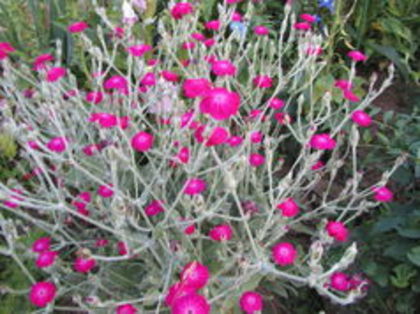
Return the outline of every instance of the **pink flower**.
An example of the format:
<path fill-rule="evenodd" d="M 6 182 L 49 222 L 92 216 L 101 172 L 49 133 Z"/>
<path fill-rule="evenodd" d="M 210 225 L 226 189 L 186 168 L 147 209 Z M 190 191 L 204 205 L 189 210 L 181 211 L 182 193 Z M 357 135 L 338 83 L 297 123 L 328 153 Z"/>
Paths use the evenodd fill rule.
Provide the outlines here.
<path fill-rule="evenodd" d="M 131 145 L 134 150 L 140 152 L 145 152 L 149 151 L 152 147 L 154 142 L 154 136 L 149 133 L 142 131 L 135 134 L 131 141 Z"/>
<path fill-rule="evenodd" d="M 187 50 L 191 50 L 195 48 L 196 47 L 196 43 L 192 41 L 187 41 L 189 42 L 184 42 L 181 47 L 182 49 Z"/>
<path fill-rule="evenodd" d="M 315 149 L 324 150 L 331 150 L 335 148 L 336 144 L 335 140 L 331 138 L 330 134 L 325 133 L 321 133 L 323 134 L 316 134 L 311 137 L 310 142 L 310 146 Z"/>
<path fill-rule="evenodd" d="M 212 228 L 209 232 L 209 236 L 212 240 L 222 242 L 227 241 L 231 239 L 233 234 L 233 231 L 231 226 L 227 224 L 222 224 Z"/>
<path fill-rule="evenodd" d="M 296 203 L 293 198 L 288 198 L 276 206 L 276 207 L 282 211 L 282 215 L 286 217 L 292 217 L 296 216 L 299 212 L 299 207 Z"/>
<path fill-rule="evenodd" d="M 266 75 L 258 75 L 260 76 L 256 76 L 253 81 L 254 86 L 258 87 L 259 88 L 268 88 L 272 87 L 273 83 L 273 79 L 270 76 Z"/>
<path fill-rule="evenodd" d="M 285 105 L 285 101 L 278 98 L 272 98 L 269 102 L 268 106 L 273 109 L 278 110 L 284 107 Z"/>
<path fill-rule="evenodd" d="M 86 22 L 82 21 L 78 22 L 76 22 L 68 26 L 67 30 L 72 33 L 78 33 L 82 32 L 88 28 L 89 26 Z"/>
<path fill-rule="evenodd" d="M 372 189 L 375 193 L 374 198 L 376 201 L 383 202 L 391 202 L 393 199 L 394 195 L 392 191 L 386 187 L 384 186 L 380 187 L 376 187 Z"/>
<path fill-rule="evenodd" d="M 172 314 L 209 314 L 211 310 L 211 307 L 208 302 L 206 298 L 198 294 L 192 293 L 194 294 L 188 294 L 175 299 L 172 306 Z"/>
<path fill-rule="evenodd" d="M 352 89 L 352 83 L 348 80 L 342 79 L 338 79 L 340 80 L 336 80 L 334 84 L 334 87 L 340 88 L 343 91 Z"/>
<path fill-rule="evenodd" d="M 190 151 L 188 147 L 182 147 L 179 151 L 177 155 L 176 156 L 181 163 L 187 164 L 189 162 L 190 156 Z"/>
<path fill-rule="evenodd" d="M 317 19 L 316 16 L 310 14 L 304 13 L 305 14 L 301 14 L 300 17 L 303 20 L 309 23 L 314 23 L 316 20 Z"/>
<path fill-rule="evenodd" d="M 137 44 L 139 45 L 134 45 L 127 48 L 128 52 L 133 56 L 137 57 L 141 57 L 146 53 L 152 50 L 152 46 L 145 44 Z"/>
<path fill-rule="evenodd" d="M 29 295 L 30 302 L 36 306 L 40 307 L 44 307 L 46 306 L 54 300 L 57 291 L 56 287 L 53 282 L 46 281 L 44 282 L 38 282 L 32 285 L 31 288 Z"/>
<path fill-rule="evenodd" d="M 98 248 L 107 246 L 109 244 L 109 240 L 101 238 L 102 239 L 97 239 L 95 242 L 95 247 L 97 247 Z"/>
<path fill-rule="evenodd" d="M 191 3 L 187 2 L 179 2 L 174 5 L 171 10 L 171 16 L 175 19 L 181 19 L 186 15 L 191 14 L 193 11 L 193 7 Z"/>
<path fill-rule="evenodd" d="M 56 82 L 67 74 L 67 70 L 65 68 L 59 67 L 54 67 L 47 71 L 47 73 L 46 80 L 49 82 Z"/>
<path fill-rule="evenodd" d="M 326 164 L 322 161 L 320 160 L 318 161 L 314 164 L 312 165 L 311 170 L 314 170 L 315 171 L 320 169 L 324 167 L 325 165 Z"/>
<path fill-rule="evenodd" d="M 87 273 L 91 271 L 96 265 L 96 260 L 92 258 L 86 258 L 78 257 L 74 262 L 73 267 L 76 272 L 85 273 Z"/>
<path fill-rule="evenodd" d="M 372 118 L 365 112 L 361 110 L 357 110 L 352 113 L 351 118 L 355 123 L 362 127 L 369 127 L 372 123 Z"/>
<path fill-rule="evenodd" d="M 40 253 L 46 251 L 50 249 L 51 242 L 51 238 L 49 237 L 40 237 L 42 238 L 38 238 L 32 245 L 32 251 Z"/>
<path fill-rule="evenodd" d="M 241 100 L 239 94 L 230 91 L 224 88 L 214 88 L 206 93 L 204 97 L 200 103 L 200 111 L 205 114 L 209 114 L 213 119 L 218 120 L 225 120 L 230 118 L 231 116 L 236 115 L 239 109 Z"/>
<path fill-rule="evenodd" d="M 116 309 L 116 314 L 134 314 L 138 313 L 137 309 L 131 304 L 125 304 L 118 306 Z"/>
<path fill-rule="evenodd" d="M 225 0 L 227 4 L 234 4 L 244 1 L 242 0 Z"/>
<path fill-rule="evenodd" d="M 128 84 L 127 80 L 124 77 L 117 75 L 111 77 L 104 82 L 104 88 L 107 89 L 116 89 L 123 93 L 126 93 L 128 89 Z"/>
<path fill-rule="evenodd" d="M 211 20 L 213 21 L 206 22 L 204 25 L 206 29 L 211 30 L 215 30 L 215 31 L 219 30 L 221 25 L 219 24 L 221 24 L 219 20 Z"/>
<path fill-rule="evenodd" d="M 147 72 L 142 78 L 140 82 L 141 85 L 146 86 L 152 86 L 156 85 L 156 79 L 155 74 L 151 72 Z"/>
<path fill-rule="evenodd" d="M 306 22 L 298 22 L 294 24 L 293 27 L 298 30 L 306 31 L 311 29 L 311 24 L 310 24 Z"/>
<path fill-rule="evenodd" d="M 241 22 L 243 18 L 242 16 L 243 15 L 236 11 L 234 12 L 233 13 L 231 19 L 234 22 Z"/>
<path fill-rule="evenodd" d="M 254 30 L 253 28 L 255 34 L 259 36 L 264 36 L 269 34 L 269 29 L 267 27 L 260 25 L 256 26 L 255 25 Z"/>
<path fill-rule="evenodd" d="M 255 312 L 262 311 L 263 307 L 263 301 L 262 297 L 259 293 L 252 291 L 245 291 L 241 296 L 239 302 L 239 304 L 242 310 L 248 314 L 254 314 Z"/>
<path fill-rule="evenodd" d="M 338 241 L 343 242 L 347 240 L 349 234 L 348 230 L 342 222 L 336 221 L 329 221 L 326 226 L 326 230 L 330 236 L 334 238 Z"/>
<path fill-rule="evenodd" d="M 243 143 L 243 138 L 240 136 L 233 136 L 229 138 L 228 141 L 229 146 L 234 147 L 238 146 Z"/>
<path fill-rule="evenodd" d="M 323 52 L 323 48 L 319 46 L 308 45 L 305 52 L 308 55 L 313 55 L 318 56 L 322 54 Z"/>
<path fill-rule="evenodd" d="M 264 135 L 262 132 L 258 131 L 253 131 L 255 132 L 251 132 L 250 138 L 251 142 L 255 144 L 257 143 L 261 143 L 263 139 Z"/>
<path fill-rule="evenodd" d="M 126 116 L 122 116 L 124 117 L 119 117 L 118 120 L 118 124 L 121 129 L 124 130 L 128 128 L 130 124 L 129 125 L 130 121 L 130 117 Z"/>
<path fill-rule="evenodd" d="M 197 290 L 203 288 L 207 283 L 209 279 L 210 274 L 207 267 L 196 261 L 194 261 L 187 264 L 183 269 L 180 275 L 181 281 L 184 287 L 191 287 Z"/>
<path fill-rule="evenodd" d="M 209 48 L 215 45 L 216 44 L 216 40 L 214 38 L 210 38 L 203 41 L 203 42 L 206 47 Z"/>
<path fill-rule="evenodd" d="M 40 149 L 40 147 L 38 143 L 39 142 L 33 141 L 28 141 L 27 144 L 29 148 L 33 149 L 37 150 L 35 149 Z"/>
<path fill-rule="evenodd" d="M 48 267 L 54 264 L 55 262 L 56 256 L 57 258 L 58 253 L 54 251 L 42 251 L 44 252 L 40 252 L 37 258 L 35 263 L 38 268 L 43 268 Z"/>
<path fill-rule="evenodd" d="M 265 162 L 265 157 L 263 155 L 256 153 L 251 153 L 249 157 L 249 162 L 252 167 L 258 167 L 264 164 Z"/>
<path fill-rule="evenodd" d="M 163 202 L 159 200 L 155 200 L 145 207 L 145 212 L 147 216 L 154 216 L 164 211 L 164 209 L 162 205 Z"/>
<path fill-rule="evenodd" d="M 103 101 L 103 93 L 99 91 L 91 91 L 86 94 L 86 100 L 88 103 L 92 103 L 96 105 Z"/>
<path fill-rule="evenodd" d="M 201 33 L 196 32 L 191 34 L 191 38 L 192 38 L 198 41 L 204 41 L 206 39 L 205 35 Z"/>
<path fill-rule="evenodd" d="M 97 192 L 101 197 L 105 198 L 109 198 L 113 196 L 114 195 L 114 191 L 112 189 L 112 185 L 102 185 L 98 188 Z"/>
<path fill-rule="evenodd" d="M 45 68 L 45 63 L 50 61 L 54 61 L 54 57 L 50 54 L 42 54 L 35 58 L 33 65 L 33 69 L 36 71 L 40 70 Z"/>
<path fill-rule="evenodd" d="M 346 55 L 350 58 L 355 62 L 362 61 L 362 62 L 367 60 L 367 56 L 362 53 L 362 52 L 355 50 L 351 51 Z"/>
<path fill-rule="evenodd" d="M 185 97 L 190 98 L 194 98 L 202 96 L 211 89 L 211 82 L 204 78 L 198 78 L 196 79 L 186 79 L 183 84 L 183 89 Z"/>
<path fill-rule="evenodd" d="M 189 235 L 193 234 L 194 232 L 195 234 L 196 228 L 195 224 L 192 224 L 184 228 L 184 234 Z"/>
<path fill-rule="evenodd" d="M 217 76 L 232 76 L 236 75 L 237 69 L 230 61 L 226 60 L 213 61 L 211 69 L 213 73 Z"/>
<path fill-rule="evenodd" d="M 205 144 L 205 146 L 209 147 L 212 146 L 220 145 L 226 142 L 229 136 L 229 132 L 223 127 L 215 127 L 211 132 Z"/>
<path fill-rule="evenodd" d="M 65 151 L 67 147 L 67 141 L 65 138 L 61 137 L 55 137 L 48 142 L 46 146 L 50 151 L 58 153 L 61 153 Z"/>
<path fill-rule="evenodd" d="M 293 265 L 297 257 L 297 251 L 293 244 L 292 244 L 288 242 L 282 242 L 275 245 L 272 250 L 272 257 L 275 263 L 281 266 Z"/>
<path fill-rule="evenodd" d="M 349 89 L 345 90 L 343 90 L 343 97 L 348 100 L 352 102 L 359 102 L 360 100 L 360 98 Z"/>
<path fill-rule="evenodd" d="M 190 195 L 194 195 L 199 194 L 206 190 L 207 185 L 205 181 L 201 179 L 197 178 L 191 178 L 187 180 L 184 186 L 184 194 Z"/>
<path fill-rule="evenodd" d="M 128 254 L 129 253 L 129 249 L 126 243 L 122 241 L 119 241 L 117 244 L 117 246 L 118 254 L 123 256 Z"/>
<path fill-rule="evenodd" d="M 117 126 L 118 122 L 118 120 L 116 116 L 112 114 L 106 113 L 99 113 L 97 117 L 98 117 L 97 121 L 100 125 L 101 127 L 106 128 L 111 128 Z"/>
<path fill-rule="evenodd" d="M 179 75 L 177 73 L 167 70 L 163 70 L 161 73 L 161 75 L 166 81 L 171 82 L 178 82 L 179 80 Z"/>
<path fill-rule="evenodd" d="M 165 304 L 168 306 L 172 306 L 173 302 L 178 298 L 187 295 L 195 293 L 197 289 L 193 286 L 187 286 L 182 282 L 178 282 L 173 285 L 169 287 L 169 290 L 165 298 Z"/>
<path fill-rule="evenodd" d="M 292 120 L 292 119 L 289 114 L 282 112 L 276 112 L 274 115 L 274 119 L 280 124 L 282 125 L 290 123 Z"/>
<path fill-rule="evenodd" d="M 148 60 L 147 61 L 147 65 L 150 66 L 154 66 L 158 64 L 159 62 L 159 60 L 155 59 L 150 59 Z"/>
<path fill-rule="evenodd" d="M 2 60 L 8 57 L 9 53 L 14 52 L 15 50 L 15 49 L 10 43 L 6 42 L 0 42 L 0 60 Z"/>
<path fill-rule="evenodd" d="M 330 278 L 330 286 L 334 289 L 340 291 L 348 291 L 350 288 L 350 284 L 349 279 L 347 275 L 341 272 L 334 272 Z"/>

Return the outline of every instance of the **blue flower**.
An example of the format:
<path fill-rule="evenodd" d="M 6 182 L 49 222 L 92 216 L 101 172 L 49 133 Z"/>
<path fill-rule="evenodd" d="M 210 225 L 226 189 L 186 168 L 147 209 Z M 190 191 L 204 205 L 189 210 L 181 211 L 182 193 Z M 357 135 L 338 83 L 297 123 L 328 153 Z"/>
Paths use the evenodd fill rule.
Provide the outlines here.
<path fill-rule="evenodd" d="M 241 22 L 231 22 L 229 25 L 229 27 L 232 32 L 237 34 L 240 38 L 244 38 L 246 36 L 247 30 L 247 25 Z"/>
<path fill-rule="evenodd" d="M 334 11 L 334 0 L 318 0 L 318 4 L 320 8 L 324 7 L 328 9 L 332 12 Z"/>

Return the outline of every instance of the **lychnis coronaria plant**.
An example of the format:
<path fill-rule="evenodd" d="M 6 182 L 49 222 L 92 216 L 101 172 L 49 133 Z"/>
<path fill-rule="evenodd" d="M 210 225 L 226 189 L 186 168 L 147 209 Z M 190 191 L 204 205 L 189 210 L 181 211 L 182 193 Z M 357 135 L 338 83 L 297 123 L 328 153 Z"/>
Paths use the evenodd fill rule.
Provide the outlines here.
<path fill-rule="evenodd" d="M 119 22 L 108 17 L 104 9 L 96 5 L 100 26 L 78 20 L 66 29 L 84 52 L 85 66 L 78 74 L 62 65 L 60 44 L 56 54 L 39 56 L 29 68 L 9 59 L 16 50 L 5 42 L 0 45 L 2 64 L 1 89 L 9 104 L 3 113 L 9 118 L 8 127 L 21 145 L 20 161 L 31 167 L 22 179 L 1 183 L 2 231 L 8 245 L 2 253 L 13 258 L 32 283 L 28 290 L 28 302 L 51 311 L 68 308 L 90 312 L 203 314 L 208 313 L 228 313 L 235 308 L 247 313 L 259 313 L 275 294 L 267 294 L 266 284 L 279 283 L 284 289 L 308 286 L 334 302 L 345 305 L 356 301 L 367 289 L 367 280 L 349 268 L 358 252 L 347 224 L 381 202 L 391 202 L 394 196 L 386 183 L 399 162 L 377 182 L 365 183 L 358 160 L 361 129 L 370 127 L 375 122 L 369 114 L 369 105 L 391 82 L 392 72 L 379 88 L 371 81 L 364 96 L 354 90 L 355 70 L 367 57 L 360 51 L 350 51 L 347 58 L 349 71 L 326 89 L 323 97 L 315 97 L 314 83 L 328 64 L 323 55 L 323 39 L 314 26 L 316 19 L 308 13 L 296 17 L 287 3 L 280 30 L 252 24 L 255 2 L 243 3 L 239 13 L 236 1 L 220 2 L 216 19 L 202 20 L 198 3 L 173 1 L 158 21 L 142 20 L 132 1 L 124 1 Z M 146 42 L 132 30 L 140 24 L 155 23 L 159 35 L 154 43 Z M 17 240 L 27 228 L 43 233 L 29 248 L 17 244 Z M 331 96 L 332 91 L 339 92 L 338 101 Z M 25 266 L 29 262 L 36 266 L 30 270 Z M 334 249 L 335 259 L 328 258 Z"/>

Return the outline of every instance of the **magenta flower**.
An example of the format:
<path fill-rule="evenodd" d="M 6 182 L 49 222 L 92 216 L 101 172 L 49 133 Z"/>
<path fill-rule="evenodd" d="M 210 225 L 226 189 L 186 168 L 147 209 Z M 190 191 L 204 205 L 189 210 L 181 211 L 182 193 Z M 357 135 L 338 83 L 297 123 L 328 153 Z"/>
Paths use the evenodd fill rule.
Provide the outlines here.
<path fill-rule="evenodd" d="M 54 61 L 54 57 L 50 54 L 43 54 L 36 57 L 33 64 L 33 69 L 36 71 L 40 70 L 45 68 L 45 63 L 47 62 Z"/>
<path fill-rule="evenodd" d="M 145 152 L 149 151 L 152 147 L 154 142 L 154 136 L 149 133 L 142 131 L 135 134 L 131 141 L 131 145 L 134 150 L 140 152 Z"/>
<path fill-rule="evenodd" d="M 0 60 L 7 58 L 10 53 L 15 51 L 15 49 L 10 43 L 6 42 L 0 42 Z"/>
<path fill-rule="evenodd" d="M 181 19 L 186 15 L 191 14 L 193 11 L 193 7 L 191 3 L 187 2 L 178 2 L 180 3 L 176 3 L 172 8 L 170 12 L 172 17 L 175 19 Z"/>
<path fill-rule="evenodd" d="M 334 272 L 330 278 L 330 286 L 334 289 L 340 291 L 348 291 L 350 288 L 350 284 L 349 279 L 347 275 L 341 272 Z"/>
<path fill-rule="evenodd" d="M 293 198 L 288 198 L 276 206 L 278 207 L 277 208 L 282 211 L 282 215 L 286 217 L 292 217 L 296 216 L 299 212 L 300 211 L 299 207 L 296 203 Z"/>
<path fill-rule="evenodd" d="M 249 157 L 249 162 L 252 167 L 258 167 L 264 164 L 265 162 L 265 156 L 257 153 L 251 153 Z"/>
<path fill-rule="evenodd" d="M 242 294 L 240 298 L 239 303 L 241 309 L 248 314 L 253 314 L 256 312 L 262 311 L 263 307 L 263 301 L 262 297 L 259 293 L 252 291 L 247 291 Z"/>
<path fill-rule="evenodd" d="M 233 12 L 231 19 L 234 22 L 241 22 L 243 18 L 242 14 L 238 13 L 240 12 L 234 11 L 236 12 Z"/>
<path fill-rule="evenodd" d="M 204 78 L 199 78 L 195 79 L 186 79 L 183 84 L 183 89 L 185 97 L 190 98 L 194 98 L 204 96 L 211 88 L 212 87 L 211 82 Z"/>
<path fill-rule="evenodd" d="M 360 100 L 360 98 L 355 94 L 354 94 L 352 90 L 348 89 L 344 90 L 343 91 L 343 97 L 348 100 L 352 102 L 359 102 Z"/>
<path fill-rule="evenodd" d="M 323 134 L 316 134 L 311 137 L 310 142 L 310 146 L 315 149 L 324 150 L 331 150 L 335 148 L 336 144 L 335 140 L 331 138 L 330 134 L 325 133 L 321 133 Z"/>
<path fill-rule="evenodd" d="M 51 242 L 51 238 L 49 237 L 42 237 L 33 242 L 32 247 L 32 251 L 40 253 L 46 251 L 50 249 Z"/>
<path fill-rule="evenodd" d="M 346 55 L 350 58 L 355 62 L 362 61 L 362 62 L 367 60 L 367 56 L 362 53 L 363 52 L 356 50 L 352 50 L 354 51 L 351 51 Z"/>
<path fill-rule="evenodd" d="M 104 88 L 107 89 L 116 89 L 121 91 L 122 90 L 127 90 L 128 88 L 128 84 L 127 80 L 124 77 L 117 75 L 111 77 L 104 82 Z"/>
<path fill-rule="evenodd" d="M 205 114 L 209 114 L 213 119 L 218 120 L 224 120 L 228 119 L 234 115 L 236 115 L 239 109 L 241 100 L 239 94 L 230 91 L 224 88 L 214 88 L 206 93 L 204 97 L 200 103 L 200 111 Z"/>
<path fill-rule="evenodd" d="M 187 264 L 183 269 L 180 275 L 181 281 L 184 287 L 190 287 L 198 290 L 204 287 L 207 283 L 209 279 L 210 275 L 208 268 L 197 261 L 194 261 Z"/>
<path fill-rule="evenodd" d="M 316 16 L 310 14 L 304 13 L 305 14 L 300 14 L 299 18 L 300 17 L 303 20 L 309 23 L 313 23 L 316 22 L 317 19 Z"/>
<path fill-rule="evenodd" d="M 187 164 L 189 162 L 190 156 L 190 151 L 188 147 L 182 147 L 179 151 L 177 155 L 176 156 L 178 160 L 182 163 Z"/>
<path fill-rule="evenodd" d="M 169 287 L 168 293 L 166 295 L 165 300 L 165 304 L 168 306 L 172 306 L 174 301 L 178 298 L 187 295 L 195 293 L 197 289 L 193 286 L 187 286 L 182 282 L 176 282 L 176 283 Z"/>
<path fill-rule="evenodd" d="M 164 207 L 162 206 L 163 202 L 164 201 L 157 200 L 155 200 L 145 207 L 145 212 L 147 216 L 154 216 L 164 211 Z"/>
<path fill-rule="evenodd" d="M 260 143 L 261 143 L 264 137 L 264 134 L 262 132 L 258 131 L 253 131 L 252 133 L 251 131 L 250 138 L 251 142 L 255 144 Z"/>
<path fill-rule="evenodd" d="M 232 76 L 236 75 L 237 69 L 230 61 L 226 60 L 217 60 L 219 61 L 214 61 L 212 64 L 211 71 L 217 76 Z"/>
<path fill-rule="evenodd" d="M 116 309 L 116 314 L 134 314 L 138 313 L 137 309 L 131 304 L 125 304 L 118 306 Z"/>
<path fill-rule="evenodd" d="M 113 196 L 114 195 L 114 191 L 112 189 L 112 185 L 100 185 L 97 191 L 98 195 L 99 195 L 104 198 L 109 198 Z"/>
<path fill-rule="evenodd" d="M 267 27 L 260 25 L 256 26 L 255 25 L 254 30 L 253 28 L 255 34 L 259 36 L 265 36 L 269 34 L 269 29 Z"/>
<path fill-rule="evenodd" d="M 223 127 L 215 127 L 211 132 L 205 144 L 207 147 L 220 145 L 226 142 L 229 136 L 229 132 Z"/>
<path fill-rule="evenodd" d="M 57 290 L 55 284 L 51 282 L 47 281 L 43 282 L 38 282 L 32 285 L 29 295 L 29 298 L 30 302 L 36 306 L 40 307 L 44 307 L 46 306 L 53 301 L 56 295 Z"/>
<path fill-rule="evenodd" d="M 211 306 L 208 303 L 206 298 L 198 294 L 192 293 L 194 294 L 188 294 L 175 299 L 172 306 L 172 314 L 209 314 L 211 310 Z"/>
<path fill-rule="evenodd" d="M 323 161 L 319 160 L 314 164 L 312 165 L 311 170 L 314 170 L 315 171 L 320 169 L 324 167 L 325 165 L 325 163 Z"/>
<path fill-rule="evenodd" d="M 196 32 L 191 34 L 191 38 L 192 38 L 198 41 L 202 41 L 201 42 L 205 40 L 206 39 L 205 35 L 201 33 Z"/>
<path fill-rule="evenodd" d="M 82 32 L 88 28 L 89 26 L 86 22 L 82 21 L 78 22 L 76 22 L 68 26 L 67 30 L 72 33 L 78 33 Z"/>
<path fill-rule="evenodd" d="M 240 136 L 233 136 L 229 138 L 228 141 L 229 146 L 234 147 L 238 146 L 243 143 L 243 138 Z"/>
<path fill-rule="evenodd" d="M 285 101 L 278 98 L 272 98 L 269 102 L 268 106 L 273 109 L 278 110 L 284 107 L 285 105 Z"/>
<path fill-rule="evenodd" d="M 355 123 L 362 127 L 369 127 L 372 123 L 372 119 L 369 114 L 361 110 L 357 110 L 352 113 L 351 118 Z"/>
<path fill-rule="evenodd" d="M 209 236 L 212 240 L 216 241 L 221 242 L 227 241 L 231 239 L 233 235 L 233 231 L 231 226 L 227 224 L 222 224 L 212 228 L 209 232 Z"/>
<path fill-rule="evenodd" d="M 128 52 L 133 56 L 137 57 L 141 57 L 146 53 L 152 50 L 152 46 L 145 44 L 137 44 L 139 45 L 134 45 L 127 48 Z"/>
<path fill-rule="evenodd" d="M 312 25 L 306 22 L 298 22 L 294 24 L 293 27 L 297 30 L 307 31 L 311 29 Z"/>
<path fill-rule="evenodd" d="M 272 250 L 272 257 L 275 263 L 281 266 L 293 265 L 297 257 L 297 251 L 293 244 L 292 244 L 288 242 L 282 242 L 275 245 Z"/>
<path fill-rule="evenodd" d="M 270 76 L 266 75 L 258 75 L 260 76 L 256 76 L 253 81 L 254 86 L 260 88 L 271 88 L 273 84 L 273 80 Z"/>
<path fill-rule="evenodd" d="M 56 82 L 67 74 L 67 70 L 65 68 L 59 67 L 54 67 L 47 71 L 46 80 L 49 82 Z"/>
<path fill-rule="evenodd" d="M 386 187 L 384 186 L 380 187 L 376 187 L 372 189 L 375 193 L 374 198 L 376 201 L 383 202 L 391 202 L 393 199 L 394 195 L 392 191 Z"/>
<path fill-rule="evenodd" d="M 347 228 L 342 222 L 336 221 L 329 221 L 326 226 L 326 230 L 330 236 L 334 238 L 338 241 L 343 242 L 347 240 L 349 235 L 348 229 Z"/>
<path fill-rule="evenodd" d="M 218 31 L 220 28 L 221 24 L 219 20 L 211 20 L 213 21 L 206 22 L 204 25 L 206 29 L 211 30 Z"/>
<path fill-rule="evenodd" d="M 340 80 L 336 80 L 334 84 L 334 87 L 340 88 L 343 92 L 346 90 L 351 90 L 353 86 L 352 87 L 352 83 L 348 80 L 342 79 L 338 79 Z"/>
<path fill-rule="evenodd" d="M 201 179 L 197 178 L 191 178 L 187 180 L 184 186 L 184 194 L 190 195 L 194 195 L 199 194 L 206 190 L 207 185 L 205 181 Z"/>
<path fill-rule="evenodd" d="M 50 151 L 58 153 L 61 153 L 65 151 L 67 147 L 67 140 L 63 137 L 55 137 L 48 142 L 46 146 Z"/>
<path fill-rule="evenodd" d="M 166 81 L 171 82 L 178 82 L 179 80 L 179 75 L 177 73 L 167 70 L 163 70 L 161 73 L 161 75 Z"/>
<path fill-rule="evenodd" d="M 42 268 L 48 267 L 54 264 L 57 256 L 58 254 L 58 252 L 52 251 L 42 251 L 44 252 L 40 252 L 35 262 L 37 268 Z"/>
<path fill-rule="evenodd" d="M 96 105 L 102 102 L 103 98 L 103 93 L 99 91 L 91 91 L 86 94 L 86 98 L 85 98 L 88 103 L 91 103 Z"/>
<path fill-rule="evenodd" d="M 87 273 L 91 271 L 96 265 L 96 260 L 92 258 L 88 258 L 78 257 L 74 262 L 73 267 L 76 272 L 85 273 Z"/>

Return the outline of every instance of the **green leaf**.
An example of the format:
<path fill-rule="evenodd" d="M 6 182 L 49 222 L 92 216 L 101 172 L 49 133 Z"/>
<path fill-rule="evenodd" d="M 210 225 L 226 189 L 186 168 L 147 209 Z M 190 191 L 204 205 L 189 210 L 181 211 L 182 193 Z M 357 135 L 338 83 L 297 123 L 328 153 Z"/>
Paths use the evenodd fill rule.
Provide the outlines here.
<path fill-rule="evenodd" d="M 404 237 L 412 239 L 420 239 L 420 229 L 410 228 L 397 228 L 398 234 Z"/>
<path fill-rule="evenodd" d="M 407 255 L 408 259 L 415 265 L 420 267 L 420 246 L 418 246 L 413 248 L 407 253 Z"/>

